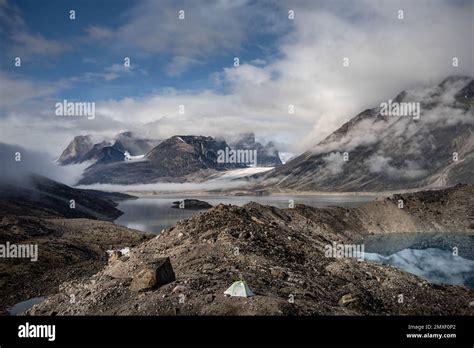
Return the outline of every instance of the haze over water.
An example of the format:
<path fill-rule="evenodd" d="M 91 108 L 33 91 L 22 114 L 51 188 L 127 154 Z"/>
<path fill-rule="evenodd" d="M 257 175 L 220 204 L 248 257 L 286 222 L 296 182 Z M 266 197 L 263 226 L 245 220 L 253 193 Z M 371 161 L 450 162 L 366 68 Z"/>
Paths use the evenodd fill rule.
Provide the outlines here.
<path fill-rule="evenodd" d="M 114 221 L 118 224 L 131 228 L 147 232 L 160 233 L 162 229 L 171 227 L 178 221 L 182 219 L 188 218 L 198 213 L 203 210 L 192 210 L 172 208 L 172 202 L 186 198 L 196 198 L 207 202 L 214 206 L 221 204 L 229 204 L 241 206 L 252 201 L 266 205 L 271 205 L 280 208 L 288 208 L 289 200 L 293 200 L 295 204 L 303 204 L 315 207 L 332 206 L 355 207 L 374 199 L 374 197 L 366 196 L 345 196 L 337 195 L 333 196 L 325 195 L 319 196 L 264 196 L 260 197 L 252 196 L 223 196 L 191 197 L 181 197 L 177 196 L 173 198 L 149 197 L 123 201 L 119 203 L 118 209 L 125 213 Z"/>

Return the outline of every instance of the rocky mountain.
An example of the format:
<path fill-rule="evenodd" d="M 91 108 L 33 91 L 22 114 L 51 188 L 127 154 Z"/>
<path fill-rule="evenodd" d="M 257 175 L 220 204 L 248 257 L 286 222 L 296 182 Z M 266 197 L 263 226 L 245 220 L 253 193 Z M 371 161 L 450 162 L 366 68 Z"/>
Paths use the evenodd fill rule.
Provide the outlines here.
<path fill-rule="evenodd" d="M 219 163 L 217 160 L 219 150 L 224 150 L 228 145 L 224 140 L 201 136 L 174 136 L 155 146 L 141 161 L 122 162 L 112 163 L 99 166 L 94 165 L 86 170 L 78 184 L 85 185 L 96 183 L 130 184 L 145 183 L 153 183 L 159 181 L 165 181 L 180 182 L 185 181 L 185 177 L 202 171 L 219 171 L 246 167 L 246 164 L 234 163 Z"/>
<path fill-rule="evenodd" d="M 246 167 L 242 165 L 230 163 L 218 163 L 217 160 L 219 151 L 229 147 L 225 140 L 202 136 L 173 136 L 160 144 L 154 148 L 146 155 L 146 159 L 154 163 L 159 163 L 171 169 L 169 170 L 180 169 L 186 167 L 194 168 L 198 167 L 202 169 L 212 168 L 211 169 Z"/>
<path fill-rule="evenodd" d="M 108 147 L 110 149 L 112 145 L 110 142 L 106 141 L 102 141 L 102 142 L 94 144 L 91 149 L 80 158 L 78 158 L 76 163 L 80 163 L 89 161 L 94 162 L 94 163 L 102 158 L 106 154 L 108 150 L 107 151 Z M 123 159 L 123 154 L 122 156 L 122 161 Z"/>
<path fill-rule="evenodd" d="M 58 163 L 62 165 L 67 165 L 71 164 L 82 163 L 87 154 L 93 149 L 94 145 L 89 135 L 81 135 L 75 137 L 68 145 L 64 151 L 63 151 L 58 160 Z"/>
<path fill-rule="evenodd" d="M 251 133 L 242 135 L 230 145 L 223 139 L 201 136 L 174 136 L 164 141 L 139 138 L 131 132 L 124 132 L 115 136 L 113 142 L 106 140 L 94 144 L 90 136 L 77 136 L 65 149 L 58 160 L 61 165 L 66 165 L 87 162 L 92 164 L 84 171 L 82 179 L 77 184 L 110 183 L 122 184 L 151 183 L 158 181 L 187 181 L 184 177 L 200 171 L 219 171 L 233 169 L 245 168 L 254 164 L 253 156 L 245 157 L 248 161 L 239 161 L 236 155 L 235 162 L 228 153 L 235 151 L 256 151 L 257 166 L 277 166 L 282 164 L 278 151 L 274 144 L 270 142 L 265 145 L 255 141 L 255 135 Z M 224 161 L 219 159 L 221 151 L 221 157 Z"/>
<path fill-rule="evenodd" d="M 103 165 L 111 163 L 120 162 L 126 161 L 125 160 L 125 153 L 119 150 L 114 146 L 104 146 L 99 150 L 91 160 L 95 160 L 95 163 L 91 165 L 91 167 Z"/>
<path fill-rule="evenodd" d="M 145 139 L 137 136 L 131 132 L 125 132 L 116 135 L 112 141 L 105 140 L 98 143 L 93 143 L 90 135 L 80 136 L 76 136 L 66 148 L 58 159 L 58 163 L 62 165 L 76 164 L 89 161 L 99 165 L 108 163 L 124 161 L 127 153 L 132 156 L 144 155 L 160 142 L 159 140 Z"/>
<path fill-rule="evenodd" d="M 246 133 L 240 135 L 235 141 L 230 143 L 231 147 L 236 150 L 257 150 L 257 166 L 264 167 L 273 167 L 278 166 L 282 164 L 279 154 L 278 150 L 275 146 L 273 142 L 268 142 L 265 146 L 255 140 L 255 133 Z"/>
<path fill-rule="evenodd" d="M 380 106 L 364 111 L 356 116 L 310 150 L 265 174 L 259 187 L 288 190 L 376 191 L 428 187 L 439 187 L 453 185 L 457 183 L 474 183 L 474 79 L 467 77 L 459 77 L 453 76 L 432 87 L 416 88 L 404 91 L 390 101 L 383 101 Z"/>
<path fill-rule="evenodd" d="M 125 256 L 110 257 L 108 265 L 92 276 L 63 283 L 54 294 L 28 312 L 33 315 L 172 315 L 474 315 L 472 291 L 465 286 L 435 284 L 391 266 L 347 257 L 340 258 L 327 256 L 324 249 L 332 243 L 355 244 L 374 234 L 382 235 L 394 232 L 451 232 L 452 238 L 469 237 L 474 230 L 467 214 L 472 206 L 473 186 L 460 185 L 446 190 L 401 195 L 407 203 L 404 210 L 397 207 L 398 196 L 382 198 L 356 208 L 329 207 L 321 209 L 298 204 L 293 209 L 280 209 L 251 202 L 242 207 L 222 204 L 180 222 L 151 239 L 134 248 Z M 244 279 L 255 295 L 250 298 L 226 297 L 223 292 L 237 279 Z M 473 249 L 459 244 L 459 254 L 473 258 Z M 79 303 L 71 306 L 69 294 L 74 294 Z M 405 294 L 403 305 L 396 300 L 400 294 Z M 404 250 L 411 244 L 398 246 Z"/>

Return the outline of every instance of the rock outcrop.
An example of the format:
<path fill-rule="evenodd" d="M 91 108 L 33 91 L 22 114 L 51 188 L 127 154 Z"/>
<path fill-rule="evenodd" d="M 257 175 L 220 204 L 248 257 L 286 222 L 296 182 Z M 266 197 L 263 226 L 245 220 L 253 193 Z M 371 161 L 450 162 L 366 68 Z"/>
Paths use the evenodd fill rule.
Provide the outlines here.
<path fill-rule="evenodd" d="M 212 208 L 212 205 L 204 201 L 195 199 L 184 199 L 184 200 L 172 202 L 173 206 L 172 205 L 173 208 L 188 209 L 197 209 L 195 210 L 203 209 L 207 209 Z"/>
<path fill-rule="evenodd" d="M 184 182 L 186 176 L 195 174 L 199 172 L 214 172 L 247 167 L 243 164 L 235 163 L 218 163 L 217 159 L 218 151 L 228 147 L 227 143 L 223 140 L 215 139 L 211 137 L 197 136 L 174 136 L 162 142 L 147 153 L 142 161 L 111 163 L 107 165 L 94 166 L 85 171 L 82 178 L 78 184 L 85 185 L 97 183 L 122 184 L 153 183 L 158 182 Z"/>
<path fill-rule="evenodd" d="M 71 164 L 82 163 L 87 153 L 93 149 L 94 145 L 89 135 L 81 135 L 75 137 L 68 145 L 64 150 L 57 161 L 62 165 L 67 165 Z"/>
<path fill-rule="evenodd" d="M 64 165 L 76 164 L 86 162 L 91 162 L 91 165 L 102 165 L 115 162 L 121 162 L 125 160 L 125 154 L 127 153 L 132 156 L 146 155 L 153 147 L 159 144 L 159 140 L 146 139 L 137 136 L 131 132 L 124 132 L 117 135 L 112 139 L 102 141 L 97 143 L 93 143 L 91 135 L 86 135 L 76 136 L 68 145 L 59 158 L 57 163 Z"/>

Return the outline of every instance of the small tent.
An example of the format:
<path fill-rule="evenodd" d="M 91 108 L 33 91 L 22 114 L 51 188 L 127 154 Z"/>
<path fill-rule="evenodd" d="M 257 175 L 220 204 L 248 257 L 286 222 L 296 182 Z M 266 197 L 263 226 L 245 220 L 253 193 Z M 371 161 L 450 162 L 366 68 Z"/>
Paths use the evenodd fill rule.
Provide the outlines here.
<path fill-rule="evenodd" d="M 225 294 L 234 297 L 250 297 L 255 295 L 250 289 L 246 283 L 246 282 L 241 280 L 233 283 L 224 293 Z"/>

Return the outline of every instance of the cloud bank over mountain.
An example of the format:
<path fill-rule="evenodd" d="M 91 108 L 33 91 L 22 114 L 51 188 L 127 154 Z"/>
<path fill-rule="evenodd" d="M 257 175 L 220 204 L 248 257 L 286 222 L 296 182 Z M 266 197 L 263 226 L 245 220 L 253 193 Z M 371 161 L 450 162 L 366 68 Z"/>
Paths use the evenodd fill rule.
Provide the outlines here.
<path fill-rule="evenodd" d="M 158 84 L 152 93 L 134 93 L 134 86 L 122 86 L 131 92 L 125 97 L 86 96 L 82 99 L 96 102 L 97 117 L 93 120 L 54 118 L 54 103 L 79 82 L 77 76 L 60 78 L 55 81 L 36 80 L 3 72 L 0 76 L 4 81 L 15 80 L 7 85 L 10 97 L 1 99 L 3 140 L 8 143 L 20 143 L 27 147 L 47 146 L 47 152 L 56 153 L 75 135 L 89 133 L 110 136 L 124 130 L 139 132 L 148 137 L 164 138 L 177 134 L 223 136 L 250 131 L 283 144 L 289 151 L 301 152 L 319 142 L 361 110 L 376 106 L 402 90 L 419 85 L 432 85 L 452 74 L 474 76 L 472 41 L 473 1 L 411 1 L 391 2 L 369 1 L 336 1 L 325 3 L 310 1 L 264 1 L 259 3 L 243 1 L 211 1 L 204 7 L 192 1 L 170 2 L 141 1 L 121 17 L 122 22 L 114 26 L 101 25 L 84 30 L 87 40 L 116 49 L 123 46 L 124 56 L 145 57 L 167 53 L 171 57 L 166 63 L 153 65 L 180 84 Z M 254 47 L 262 47 L 258 57 L 253 57 L 246 45 L 251 42 Z M 155 74 L 140 64 L 143 73 L 134 74 L 137 82 L 146 74 Z M 181 21 L 177 19 L 179 9 L 185 9 L 186 19 Z M 207 75 L 193 79 L 197 71 L 205 71 Z M 240 67 L 233 67 L 234 57 L 240 58 Z M 289 9 L 295 12 L 294 20 L 287 19 Z M 452 57 L 458 58 L 459 66 L 453 68 Z M 102 78 L 98 83 L 106 90 L 107 82 Z M 178 111 L 181 104 L 186 108 L 183 114 Z M 343 66 L 343 59 L 348 58 L 349 66 Z M 288 113 L 290 104 L 294 106 L 294 113 Z M 121 78 L 114 75 L 114 81 L 120 84 Z M 25 125 L 29 125 L 28 136 L 24 132 Z M 92 81 L 100 76 L 89 75 Z M 402 10 L 404 19 L 398 18 Z M 109 62 L 109 67 L 118 62 Z"/>

